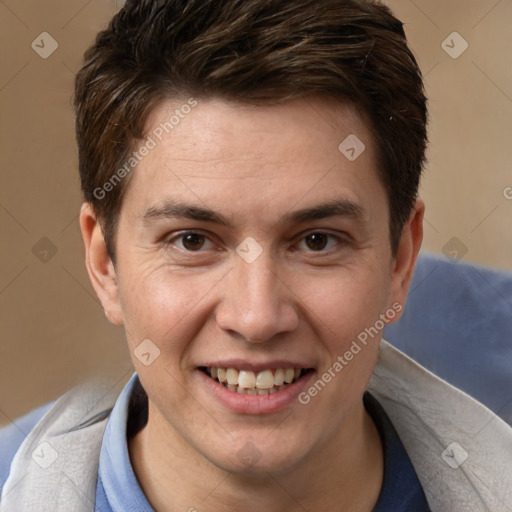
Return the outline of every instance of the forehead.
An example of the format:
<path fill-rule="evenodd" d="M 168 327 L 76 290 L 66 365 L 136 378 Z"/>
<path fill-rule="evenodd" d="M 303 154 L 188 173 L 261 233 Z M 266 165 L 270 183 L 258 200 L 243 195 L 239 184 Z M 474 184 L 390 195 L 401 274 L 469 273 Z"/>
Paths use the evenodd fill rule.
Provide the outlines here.
<path fill-rule="evenodd" d="M 223 209 L 238 208 L 238 213 L 253 207 L 267 212 L 270 200 L 276 214 L 296 204 L 305 207 L 312 201 L 337 200 L 340 196 L 361 206 L 366 210 L 371 210 L 372 203 L 385 201 L 385 194 L 378 178 L 373 142 L 364 117 L 354 106 L 326 99 L 299 99 L 273 106 L 249 106 L 217 99 L 191 101 L 185 98 L 161 103 L 152 112 L 147 121 L 145 138 L 139 147 L 147 145 L 152 147 L 136 166 L 125 199 L 139 214 L 170 196 L 189 203 L 206 202 L 211 209 Z"/>
<path fill-rule="evenodd" d="M 169 100 L 161 103 L 153 109 L 146 123 L 146 135 L 154 138 L 158 143 L 179 145 L 183 153 L 189 152 L 191 157 L 199 157 L 203 156 L 212 160 L 217 156 L 224 159 L 230 156 L 241 156 L 240 150 L 250 156 L 264 156 L 268 158 L 273 153 L 282 157 L 287 150 L 295 148 L 295 153 L 289 155 L 290 160 L 301 147 L 302 156 L 308 157 L 306 163 L 315 158 L 321 150 L 320 146 L 330 146 L 330 150 L 335 152 L 345 136 L 353 135 L 365 140 L 369 157 L 373 152 L 373 145 L 364 114 L 354 105 L 326 98 L 311 98 L 297 99 L 274 105 L 255 106 L 218 99 L 198 100 L 184 98 L 180 100 Z M 256 141 L 265 142 L 265 147 L 253 146 Z"/>

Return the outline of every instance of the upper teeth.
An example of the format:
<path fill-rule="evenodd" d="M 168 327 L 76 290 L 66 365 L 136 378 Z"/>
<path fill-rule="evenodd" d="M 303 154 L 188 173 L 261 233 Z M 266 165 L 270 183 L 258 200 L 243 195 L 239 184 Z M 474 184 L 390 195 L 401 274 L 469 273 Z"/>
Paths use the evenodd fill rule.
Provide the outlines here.
<path fill-rule="evenodd" d="M 301 369 L 295 369 L 291 368 L 271 370 L 270 369 L 262 371 L 256 373 L 252 371 L 243 370 L 239 370 L 232 368 L 227 368 L 210 367 L 207 370 L 211 377 L 218 380 L 221 383 L 226 383 L 232 386 L 236 386 L 247 389 L 269 390 L 275 386 L 280 386 L 285 383 L 289 384 L 299 377 Z"/>

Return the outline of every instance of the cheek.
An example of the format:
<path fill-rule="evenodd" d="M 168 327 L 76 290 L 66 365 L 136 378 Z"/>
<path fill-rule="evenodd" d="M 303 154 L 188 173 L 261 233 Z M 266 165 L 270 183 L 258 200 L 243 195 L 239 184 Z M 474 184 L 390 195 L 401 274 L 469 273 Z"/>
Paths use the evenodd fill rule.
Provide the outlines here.
<path fill-rule="evenodd" d="M 202 327 L 207 314 L 205 307 L 209 293 L 219 281 L 217 275 L 193 274 L 185 275 L 162 268 L 149 273 L 142 274 L 131 280 L 130 285 L 122 288 L 122 304 L 125 320 L 127 338 L 132 353 L 142 340 L 149 339 L 156 344 L 164 360 L 178 366 L 186 349 Z M 138 372 L 138 361 L 133 359 Z"/>
<path fill-rule="evenodd" d="M 323 359 L 316 378 L 301 396 L 301 403 L 306 404 L 309 415 L 321 417 L 328 409 L 330 418 L 322 428 L 322 435 L 327 438 L 335 433 L 339 426 L 350 414 L 358 404 L 369 382 L 376 363 L 381 335 L 380 330 L 372 330 L 386 308 L 387 302 L 387 279 L 384 272 L 379 272 L 375 266 L 363 265 L 342 268 L 308 288 L 303 288 L 303 294 L 311 297 L 306 301 L 311 311 L 309 318 L 317 328 L 318 339 L 323 345 Z"/>
<path fill-rule="evenodd" d="M 168 269 L 161 269 L 150 273 L 141 273 L 122 289 L 122 303 L 125 316 L 126 335 L 133 365 L 144 387 L 159 410 L 165 410 L 171 406 L 173 410 L 187 410 L 192 407 L 189 395 L 186 391 L 187 381 L 187 354 L 192 348 L 199 332 L 203 327 L 207 317 L 205 310 L 208 292 L 218 280 L 212 280 L 205 276 L 180 276 Z M 206 418 L 197 418 L 193 421 L 206 422 Z M 172 397 L 168 395 L 172 388 Z"/>
<path fill-rule="evenodd" d="M 331 356 L 338 355 L 341 351 L 345 351 L 353 339 L 366 329 L 374 326 L 380 314 L 384 312 L 388 303 L 389 286 L 388 279 L 380 269 L 366 265 L 357 267 L 353 266 L 340 268 L 323 276 L 317 275 L 309 279 L 305 277 L 300 285 L 304 314 L 324 332 L 327 345 Z"/>

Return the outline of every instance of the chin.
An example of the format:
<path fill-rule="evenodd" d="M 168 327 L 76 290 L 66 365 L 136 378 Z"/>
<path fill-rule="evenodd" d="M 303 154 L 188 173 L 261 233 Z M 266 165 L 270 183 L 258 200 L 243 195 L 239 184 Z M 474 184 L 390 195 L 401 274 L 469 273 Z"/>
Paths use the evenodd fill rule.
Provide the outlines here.
<path fill-rule="evenodd" d="M 226 471 L 253 478 L 268 477 L 269 472 L 273 475 L 284 475 L 293 471 L 306 457 L 306 442 L 296 443 L 283 443 L 282 439 L 276 438 L 271 444 L 265 437 L 272 434 L 267 433 L 260 438 L 256 436 L 241 438 L 230 446 L 228 458 L 225 451 L 213 455 L 210 459 L 214 464 Z"/>

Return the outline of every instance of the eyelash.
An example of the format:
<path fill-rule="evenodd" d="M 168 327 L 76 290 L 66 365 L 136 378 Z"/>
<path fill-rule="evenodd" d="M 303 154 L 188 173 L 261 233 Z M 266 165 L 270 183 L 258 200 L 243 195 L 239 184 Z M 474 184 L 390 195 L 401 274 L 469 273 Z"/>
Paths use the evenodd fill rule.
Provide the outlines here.
<path fill-rule="evenodd" d="M 328 249 L 324 249 L 316 251 L 312 250 L 305 250 L 312 254 L 327 254 L 337 247 L 348 244 L 347 240 L 334 234 L 322 231 L 310 231 L 300 236 L 300 243 L 303 243 L 308 236 L 315 235 L 323 235 L 336 242 L 335 246 Z M 177 234 L 171 238 L 167 239 L 164 244 L 166 248 L 172 245 L 174 245 L 177 240 L 183 241 L 186 236 L 193 235 L 198 235 L 204 238 L 206 242 L 213 246 L 214 244 L 208 235 L 200 231 L 189 230 L 191 231 L 184 231 Z M 196 251 L 186 249 L 183 246 L 178 248 L 179 250 L 190 254 L 197 253 L 202 253 L 206 251 L 203 247 Z"/>

